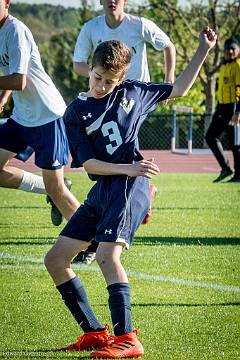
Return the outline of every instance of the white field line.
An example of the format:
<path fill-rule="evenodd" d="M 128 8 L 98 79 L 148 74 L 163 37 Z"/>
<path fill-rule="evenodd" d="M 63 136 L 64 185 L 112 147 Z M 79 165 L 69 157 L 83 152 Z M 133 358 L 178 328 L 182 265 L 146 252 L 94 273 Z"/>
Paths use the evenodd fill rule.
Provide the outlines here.
<path fill-rule="evenodd" d="M 145 280 L 149 281 L 171 283 L 185 286 L 200 287 L 210 289 L 218 290 L 226 292 L 240 293 L 240 287 L 236 287 L 227 285 L 219 284 L 214 284 L 188 280 L 176 278 L 167 277 L 156 275 L 151 275 L 143 273 L 135 272 L 128 272 L 128 275 L 140 280 Z M 15 256 L 15 255 L 0 253 L 0 259 L 4 259 L 15 260 L 18 264 L 0 264 L 0 269 L 28 269 L 45 270 L 45 267 L 43 263 L 43 258 L 37 258 L 29 256 Z M 76 270 L 91 271 L 96 272 L 100 272 L 99 268 L 94 266 L 86 265 L 73 264 L 72 267 Z M 24 262 L 31 262 L 38 265 L 24 264 Z"/>

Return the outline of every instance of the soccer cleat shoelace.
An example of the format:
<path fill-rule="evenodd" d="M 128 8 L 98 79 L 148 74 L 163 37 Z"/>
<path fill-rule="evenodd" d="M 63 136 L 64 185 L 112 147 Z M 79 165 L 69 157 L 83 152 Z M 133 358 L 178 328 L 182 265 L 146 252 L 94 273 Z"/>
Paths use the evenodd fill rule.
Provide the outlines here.
<path fill-rule="evenodd" d="M 90 357 L 94 359 L 109 359 L 132 358 L 140 358 L 144 356 L 144 350 L 142 345 L 138 339 L 137 338 L 137 330 L 135 330 L 131 333 L 129 333 L 119 336 L 115 336 L 114 342 L 113 344 L 102 349 L 91 353 Z"/>
<path fill-rule="evenodd" d="M 86 333 L 85 333 L 77 338 L 77 342 L 69 345 L 69 346 L 58 349 L 58 351 L 66 352 L 67 351 L 80 351 L 97 349 L 101 349 L 107 346 L 109 346 L 114 342 L 114 338 L 109 332 L 109 327 L 107 324 L 104 329 L 99 331 L 94 331 Z"/>

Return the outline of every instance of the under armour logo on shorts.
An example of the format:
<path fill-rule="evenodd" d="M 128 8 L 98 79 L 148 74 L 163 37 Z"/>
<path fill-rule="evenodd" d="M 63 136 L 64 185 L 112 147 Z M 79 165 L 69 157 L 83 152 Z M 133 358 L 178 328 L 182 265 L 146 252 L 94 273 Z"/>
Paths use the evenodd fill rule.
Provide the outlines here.
<path fill-rule="evenodd" d="M 112 229 L 107 230 L 106 228 L 105 233 L 106 234 L 112 234 Z"/>

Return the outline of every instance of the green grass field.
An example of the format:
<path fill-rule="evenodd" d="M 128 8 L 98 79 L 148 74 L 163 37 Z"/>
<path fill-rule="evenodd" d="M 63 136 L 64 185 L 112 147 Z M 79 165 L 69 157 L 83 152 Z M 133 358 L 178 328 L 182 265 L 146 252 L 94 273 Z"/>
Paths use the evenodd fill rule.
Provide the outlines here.
<path fill-rule="evenodd" d="M 213 174 L 162 174 L 154 180 L 159 190 L 153 209 L 153 220 L 148 224 L 140 227 L 130 250 L 123 253 L 122 260 L 129 274 L 132 290 L 132 313 L 134 326 L 139 329 L 139 337 L 145 348 L 145 360 L 171 360 L 194 359 L 208 360 L 223 359 L 236 360 L 240 358 L 240 224 L 240 184 L 212 184 Z M 87 359 L 89 353 L 58 353 L 53 350 L 66 345 L 77 337 L 81 332 L 63 303 L 43 265 L 43 257 L 53 243 L 61 228 L 54 228 L 50 221 L 49 208 L 45 202 L 45 196 L 33 195 L 14 190 L 0 189 L 0 241 L 1 249 L 0 282 L 1 286 L 0 299 L 0 359 Z M 103 324 L 111 324 L 107 303 L 107 293 L 103 279 L 98 270 L 97 263 L 88 266 L 74 267 L 86 286 L 93 306 Z M 71 174 L 74 194 L 82 201 L 91 184 L 84 173 Z"/>

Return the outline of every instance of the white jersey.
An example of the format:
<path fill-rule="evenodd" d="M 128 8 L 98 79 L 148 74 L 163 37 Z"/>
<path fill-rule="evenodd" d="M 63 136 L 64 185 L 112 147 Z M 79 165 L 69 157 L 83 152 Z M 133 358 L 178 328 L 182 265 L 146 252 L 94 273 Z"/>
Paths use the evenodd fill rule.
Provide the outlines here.
<path fill-rule="evenodd" d="M 0 29 L 0 69 L 6 76 L 14 73 L 25 74 L 27 78 L 27 83 L 24 91 L 13 91 L 12 95 L 14 103 L 13 113 L 11 118 L 20 124 L 25 126 L 32 127 L 42 125 L 50 122 L 62 116 L 66 107 L 64 100 L 50 78 L 46 73 L 42 65 L 40 55 L 36 44 L 30 31 L 22 22 L 10 15 Z"/>
<path fill-rule="evenodd" d="M 165 48 L 169 45 L 170 41 L 169 37 L 152 21 L 141 17 L 125 14 L 122 22 L 116 29 L 111 29 L 106 23 L 105 16 L 98 16 L 87 22 L 83 26 L 78 36 L 74 52 L 73 61 L 76 62 L 86 62 L 90 56 L 101 42 L 109 40 L 117 40 L 126 44 L 131 50 L 132 57 L 130 66 L 126 75 L 126 79 L 134 80 L 134 79 L 146 82 L 150 81 L 146 48 L 146 43 L 150 43 L 157 51 Z"/>

